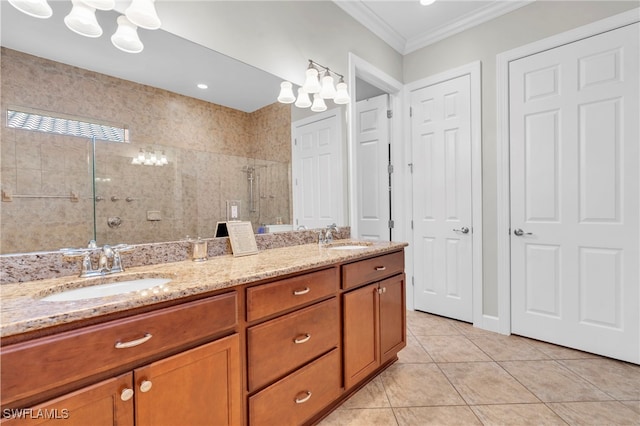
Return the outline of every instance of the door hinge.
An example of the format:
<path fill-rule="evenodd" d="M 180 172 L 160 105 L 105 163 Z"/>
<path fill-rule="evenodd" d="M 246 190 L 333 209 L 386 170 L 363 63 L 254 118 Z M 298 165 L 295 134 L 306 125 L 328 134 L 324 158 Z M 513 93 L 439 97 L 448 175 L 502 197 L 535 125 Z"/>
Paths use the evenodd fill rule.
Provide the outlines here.
<path fill-rule="evenodd" d="M 391 110 L 387 110 L 387 118 L 389 119 L 393 117 L 393 111 Z"/>
<path fill-rule="evenodd" d="M 411 285 L 414 286 L 415 284 L 415 280 L 413 275 L 411 278 Z"/>
<path fill-rule="evenodd" d="M 410 107 L 410 114 L 409 114 L 411 118 L 412 116 L 412 107 Z"/>
<path fill-rule="evenodd" d="M 413 231 L 414 227 L 414 223 L 412 219 L 411 221 L 411 228 Z"/>
<path fill-rule="evenodd" d="M 408 163 L 408 167 L 410 168 L 410 173 L 413 173 L 413 163 Z"/>
<path fill-rule="evenodd" d="M 394 166 L 392 164 L 388 164 L 388 174 L 392 174 L 394 171 Z"/>
<path fill-rule="evenodd" d="M 393 220 L 389 220 L 388 225 L 389 229 L 393 229 L 394 227 L 394 222 Z"/>
<path fill-rule="evenodd" d="M 297 146 L 297 138 L 294 138 L 294 145 Z"/>

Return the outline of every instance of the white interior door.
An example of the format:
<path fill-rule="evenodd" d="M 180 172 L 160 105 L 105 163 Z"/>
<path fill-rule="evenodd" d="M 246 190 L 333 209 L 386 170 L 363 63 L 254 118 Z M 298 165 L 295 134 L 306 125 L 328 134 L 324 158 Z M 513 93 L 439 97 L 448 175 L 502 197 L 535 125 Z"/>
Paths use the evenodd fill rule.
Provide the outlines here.
<path fill-rule="evenodd" d="M 345 224 L 344 192 L 343 150 L 341 124 L 338 109 L 293 123 L 292 128 L 292 137 L 293 141 L 292 152 L 293 208 L 294 225 L 299 226 L 305 226 L 310 229 L 315 228 L 322 228 L 334 223 L 340 226 Z"/>
<path fill-rule="evenodd" d="M 512 332 L 534 338 L 638 363 L 640 359 L 639 272 L 640 240 L 639 110 L 638 23 L 510 62 L 509 70 L 511 203 L 511 296 Z"/>
<path fill-rule="evenodd" d="M 387 116 L 388 104 L 388 95 L 384 94 L 373 98 L 357 102 L 356 109 L 356 115 L 357 143 L 356 147 L 357 165 L 357 198 L 358 238 L 369 240 L 390 240 L 390 181 L 389 166 L 390 162 L 389 153 L 389 120 Z"/>
<path fill-rule="evenodd" d="M 472 243 L 471 123 L 471 86 L 469 74 L 422 88 L 411 92 L 411 121 L 413 160 L 414 286 L 414 304 L 416 309 L 469 322 L 473 322 Z"/>

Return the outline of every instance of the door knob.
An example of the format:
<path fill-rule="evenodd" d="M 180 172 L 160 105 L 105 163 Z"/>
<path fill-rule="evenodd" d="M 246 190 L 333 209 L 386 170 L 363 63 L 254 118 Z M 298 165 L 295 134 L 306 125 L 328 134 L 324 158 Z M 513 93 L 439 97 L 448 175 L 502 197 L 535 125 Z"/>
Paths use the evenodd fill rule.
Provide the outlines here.
<path fill-rule="evenodd" d="M 453 231 L 458 232 L 462 232 L 460 233 L 466 234 L 470 231 L 468 227 L 463 227 L 459 229 L 453 229 Z"/>
<path fill-rule="evenodd" d="M 514 235 L 519 236 L 528 235 L 532 235 L 532 233 L 531 232 L 527 232 L 525 233 L 522 229 L 518 228 L 513 231 Z"/>

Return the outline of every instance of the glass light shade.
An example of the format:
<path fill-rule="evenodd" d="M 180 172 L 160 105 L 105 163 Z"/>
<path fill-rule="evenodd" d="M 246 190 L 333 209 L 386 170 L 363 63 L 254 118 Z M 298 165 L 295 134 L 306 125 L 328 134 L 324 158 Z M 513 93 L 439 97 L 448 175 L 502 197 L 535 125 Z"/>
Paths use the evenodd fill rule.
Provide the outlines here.
<path fill-rule="evenodd" d="M 125 15 L 132 23 L 138 27 L 146 29 L 153 30 L 160 28 L 161 22 L 155 9 L 154 0 L 132 0 L 131 4 L 125 11 Z"/>
<path fill-rule="evenodd" d="M 298 90 L 298 97 L 295 103 L 295 106 L 301 108 L 307 108 L 311 106 L 312 104 L 311 99 L 310 101 L 309 95 L 301 86 Z"/>
<path fill-rule="evenodd" d="M 159 163 L 162 165 L 166 165 L 168 164 L 168 160 L 164 151 L 163 151 L 160 157 Z"/>
<path fill-rule="evenodd" d="M 292 89 L 292 83 L 288 82 L 289 81 L 285 81 L 280 84 L 281 88 L 280 93 L 277 99 L 279 102 L 287 104 L 293 103 L 296 99 Z"/>
<path fill-rule="evenodd" d="M 327 107 L 325 103 L 323 98 L 317 93 L 315 95 L 314 93 L 314 98 L 313 103 L 311 107 L 311 110 L 315 112 L 322 112 L 327 110 Z"/>
<path fill-rule="evenodd" d="M 99 10 L 112 10 L 115 6 L 115 0 L 82 0 L 82 2 L 89 6 Z"/>
<path fill-rule="evenodd" d="M 347 90 L 347 84 L 343 81 L 341 80 L 336 86 L 336 95 L 333 100 L 337 104 L 348 104 L 350 101 L 350 97 Z"/>
<path fill-rule="evenodd" d="M 334 79 L 330 74 L 328 70 L 322 78 L 322 87 L 320 91 L 320 96 L 325 99 L 331 99 L 335 98 L 336 94 L 336 90 L 334 84 Z"/>
<path fill-rule="evenodd" d="M 44 19 L 51 17 L 53 12 L 51 8 L 46 0 L 9 0 L 9 3 L 15 8 L 21 12 L 33 17 L 37 18 Z"/>
<path fill-rule="evenodd" d="M 137 34 L 137 27 L 128 20 L 126 16 L 122 15 L 117 18 L 118 27 L 115 33 L 112 35 L 111 40 L 114 46 L 123 51 L 129 53 L 138 53 L 142 51 L 144 47 Z"/>
<path fill-rule="evenodd" d="M 73 7 L 71 11 L 64 19 L 66 26 L 72 31 L 76 33 L 87 37 L 96 38 L 101 36 L 103 32 L 95 16 L 95 8 L 89 6 L 79 0 L 72 0 Z"/>
<path fill-rule="evenodd" d="M 320 84 L 318 80 L 318 71 L 314 67 L 306 69 L 306 77 L 305 82 L 302 86 L 306 93 L 313 94 L 320 92 L 321 88 Z"/>

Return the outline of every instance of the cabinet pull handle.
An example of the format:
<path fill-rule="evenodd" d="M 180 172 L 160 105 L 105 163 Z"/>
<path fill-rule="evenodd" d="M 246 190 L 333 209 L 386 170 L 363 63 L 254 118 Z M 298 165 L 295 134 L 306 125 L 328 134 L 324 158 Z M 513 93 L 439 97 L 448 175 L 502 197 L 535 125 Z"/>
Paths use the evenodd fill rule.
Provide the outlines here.
<path fill-rule="evenodd" d="M 144 393 L 144 392 L 148 392 L 152 387 L 152 382 L 148 380 L 143 380 L 140 384 L 140 391 Z"/>
<path fill-rule="evenodd" d="M 305 343 L 306 342 L 310 339 L 311 335 L 307 333 L 304 333 L 306 334 L 302 337 L 297 337 L 294 339 L 294 343 L 297 344 Z"/>
<path fill-rule="evenodd" d="M 296 296 L 307 294 L 310 290 L 310 288 L 308 287 L 306 287 L 302 290 L 294 290 L 293 294 Z"/>
<path fill-rule="evenodd" d="M 129 388 L 126 388 L 122 390 L 120 397 L 122 401 L 127 401 L 131 399 L 133 397 L 134 393 L 133 389 Z"/>
<path fill-rule="evenodd" d="M 117 349 L 121 349 L 134 347 L 142 344 L 152 338 L 152 334 L 148 333 L 146 333 L 144 337 L 132 341 L 126 342 L 116 342 L 115 347 Z"/>
<path fill-rule="evenodd" d="M 307 402 L 310 398 L 312 394 L 310 391 L 305 391 L 306 395 L 302 398 L 300 398 L 296 397 L 295 400 L 296 404 L 299 404 Z"/>
<path fill-rule="evenodd" d="M 376 269 L 374 270 L 378 271 L 382 271 L 386 270 L 386 266 L 379 266 L 374 268 Z"/>

